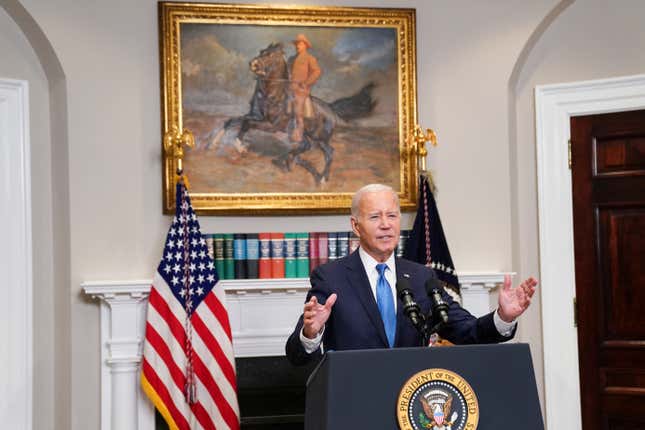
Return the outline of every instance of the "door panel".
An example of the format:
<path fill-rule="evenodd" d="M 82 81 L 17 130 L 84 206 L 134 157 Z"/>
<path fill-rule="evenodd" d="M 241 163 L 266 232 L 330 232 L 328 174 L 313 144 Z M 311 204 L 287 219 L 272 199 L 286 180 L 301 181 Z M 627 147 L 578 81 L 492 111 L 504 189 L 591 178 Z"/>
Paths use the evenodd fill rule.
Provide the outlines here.
<path fill-rule="evenodd" d="M 576 286 L 578 313 L 578 339 L 583 429 L 645 429 L 645 111 L 627 112 L 577 117 L 571 119 L 572 181 Z"/>
<path fill-rule="evenodd" d="M 641 314 L 645 305 L 645 271 L 641 270 L 645 259 L 645 209 L 638 209 L 609 207 L 600 209 L 600 219 L 601 245 L 599 249 L 602 266 L 607 268 L 606 274 L 607 278 L 601 282 L 608 287 L 606 302 L 608 314 L 604 320 L 607 325 L 604 338 L 614 340 L 645 339 L 645 327 Z M 629 255 L 632 258 L 622 258 Z"/>

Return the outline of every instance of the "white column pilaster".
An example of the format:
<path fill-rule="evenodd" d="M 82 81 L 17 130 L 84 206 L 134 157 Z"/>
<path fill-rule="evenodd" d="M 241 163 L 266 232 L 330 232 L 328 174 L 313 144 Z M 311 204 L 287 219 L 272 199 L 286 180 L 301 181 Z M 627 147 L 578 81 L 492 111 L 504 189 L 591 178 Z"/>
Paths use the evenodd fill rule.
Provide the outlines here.
<path fill-rule="evenodd" d="M 154 410 L 151 404 L 145 400 L 145 396 L 140 387 L 139 380 L 143 338 L 145 331 L 145 318 L 147 299 L 150 287 L 150 281 L 134 281 L 130 282 L 113 282 L 87 283 L 83 285 L 86 294 L 100 299 L 101 327 L 100 339 L 101 349 L 101 430 L 154 430 Z"/>

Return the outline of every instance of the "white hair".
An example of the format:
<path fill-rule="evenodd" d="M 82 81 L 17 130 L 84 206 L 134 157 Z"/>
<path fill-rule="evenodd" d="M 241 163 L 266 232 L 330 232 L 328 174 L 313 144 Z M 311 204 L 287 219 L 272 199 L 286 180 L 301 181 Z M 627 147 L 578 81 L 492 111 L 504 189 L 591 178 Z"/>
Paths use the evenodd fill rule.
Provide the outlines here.
<path fill-rule="evenodd" d="M 367 193 L 374 193 L 378 192 L 389 191 L 393 196 L 397 207 L 400 212 L 400 204 L 398 195 L 393 188 L 387 185 L 374 183 L 366 185 L 359 189 L 354 195 L 352 199 L 351 212 L 352 217 L 358 217 L 360 212 L 359 208 L 360 202 L 363 196 Z"/>

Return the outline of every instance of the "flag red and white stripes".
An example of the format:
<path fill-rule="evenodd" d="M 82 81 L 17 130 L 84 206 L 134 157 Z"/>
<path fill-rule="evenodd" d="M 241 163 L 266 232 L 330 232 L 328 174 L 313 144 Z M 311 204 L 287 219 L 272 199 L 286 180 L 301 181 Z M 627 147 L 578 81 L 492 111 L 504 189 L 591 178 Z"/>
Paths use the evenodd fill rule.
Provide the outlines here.
<path fill-rule="evenodd" d="M 235 366 L 231 332 L 228 315 L 224 306 L 224 290 L 217 285 L 218 277 L 199 230 L 199 226 L 184 185 L 180 180 L 177 186 L 177 213 L 169 230 L 164 249 L 164 255 L 155 275 L 149 297 L 141 381 L 144 390 L 165 419 L 171 429 L 239 429 L 239 410 L 237 400 Z"/>

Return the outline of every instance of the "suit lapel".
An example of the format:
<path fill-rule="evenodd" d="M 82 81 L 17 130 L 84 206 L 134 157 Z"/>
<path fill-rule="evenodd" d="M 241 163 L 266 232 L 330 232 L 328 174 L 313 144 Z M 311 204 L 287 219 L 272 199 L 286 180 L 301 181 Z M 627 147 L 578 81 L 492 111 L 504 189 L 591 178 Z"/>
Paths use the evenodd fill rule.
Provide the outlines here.
<path fill-rule="evenodd" d="M 347 259 L 348 277 L 348 281 L 352 289 L 358 297 L 370 320 L 377 330 L 385 348 L 388 344 L 387 338 L 381 316 L 373 294 L 370 285 L 366 272 L 357 250 Z"/>

